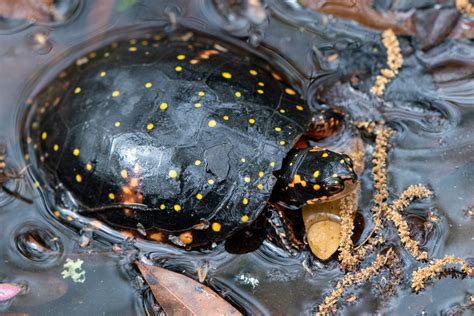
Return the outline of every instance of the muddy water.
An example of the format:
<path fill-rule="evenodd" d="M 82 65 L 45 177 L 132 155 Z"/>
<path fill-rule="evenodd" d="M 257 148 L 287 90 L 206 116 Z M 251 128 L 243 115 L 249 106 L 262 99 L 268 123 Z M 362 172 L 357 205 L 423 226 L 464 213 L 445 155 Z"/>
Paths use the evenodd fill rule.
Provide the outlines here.
<path fill-rule="evenodd" d="M 7 148 L 9 166 L 19 171 L 27 165 L 21 149 L 22 122 L 26 99 L 48 81 L 60 69 L 88 50 L 111 40 L 105 33 L 115 35 L 139 28 L 158 28 L 170 31 L 177 25 L 184 25 L 219 36 L 229 36 L 249 43 L 286 72 L 313 106 L 322 103 L 343 108 L 356 120 L 385 120 L 398 130 L 389 157 L 389 190 L 393 199 L 410 185 L 420 183 L 428 186 L 436 193 L 433 198 L 414 203 L 405 213 L 417 239 L 433 258 L 455 255 L 472 261 L 473 218 L 467 214 L 474 206 L 474 117 L 473 44 L 465 41 L 448 40 L 427 51 L 421 51 L 417 38 L 400 38 L 405 63 L 400 73 L 388 86 L 383 99 L 374 98 L 368 92 L 379 69 L 384 68 L 385 54 L 378 32 L 278 1 L 269 1 L 267 10 L 247 12 L 221 5 L 216 8 L 206 1 L 168 1 L 160 3 L 152 0 L 129 6 L 134 1 L 82 1 L 73 9 L 63 9 L 67 17 L 65 22 L 34 24 L 2 21 L 0 29 L 0 134 Z M 92 236 L 84 218 L 63 224 L 52 218 L 45 205 L 43 191 L 35 189 L 27 171 L 24 182 L 9 182 L 7 187 L 16 189 L 26 197 L 35 199 L 33 205 L 10 199 L 0 192 L 0 282 L 21 283 L 25 290 L 15 300 L 0 304 L 0 311 L 39 315 L 54 314 L 153 314 L 153 303 L 149 292 L 140 285 L 130 264 L 130 257 L 143 256 L 165 267 L 196 277 L 198 268 L 204 264 L 210 265 L 206 283 L 247 312 L 255 314 L 311 314 L 343 274 L 335 260 L 326 262 L 310 261 L 311 272 L 302 265 L 308 261 L 306 252 L 294 256 L 266 241 L 258 250 L 240 255 L 227 253 L 222 243 L 212 250 L 188 252 L 141 241 L 124 240 L 112 230 L 96 231 L 89 246 L 86 241 Z M 403 279 L 394 296 L 386 297 L 373 285 L 384 283 L 383 279 L 351 290 L 357 297 L 357 302 L 338 305 L 341 314 L 370 313 L 413 314 L 466 313 L 473 286 L 473 281 L 447 278 L 431 283 L 426 290 L 416 295 L 411 291 L 409 279 L 412 271 L 420 266 L 399 244 L 395 229 L 387 229 L 386 239 L 396 247 L 403 264 Z M 373 194 L 370 169 L 362 175 L 362 194 L 359 207 L 366 224 L 361 239 L 371 230 L 370 210 Z M 67 258 L 84 260 L 85 281 L 81 283 L 61 276 Z M 428 226 L 428 212 L 440 218 Z M 373 148 L 373 143 L 367 139 L 368 154 Z M 336 54 L 338 58 L 332 62 L 328 57 Z"/>

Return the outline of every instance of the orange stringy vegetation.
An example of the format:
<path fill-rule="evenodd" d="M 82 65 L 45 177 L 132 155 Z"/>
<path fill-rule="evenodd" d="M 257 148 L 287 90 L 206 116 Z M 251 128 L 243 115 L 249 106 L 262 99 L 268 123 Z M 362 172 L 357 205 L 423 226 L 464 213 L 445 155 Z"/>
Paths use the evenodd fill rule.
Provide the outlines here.
<path fill-rule="evenodd" d="M 397 257 L 391 247 L 385 255 L 379 254 L 371 265 L 358 271 L 354 273 L 346 274 L 342 280 L 338 282 L 331 294 L 326 297 L 321 305 L 319 305 L 317 315 L 319 316 L 328 314 L 328 312 L 333 311 L 333 309 L 338 300 L 342 297 L 346 289 L 353 285 L 357 285 L 367 280 L 374 275 L 380 272 L 382 268 L 386 265 L 389 260 L 392 260 Z"/>
<path fill-rule="evenodd" d="M 447 265 L 460 265 L 460 271 L 468 276 L 474 276 L 474 268 L 471 266 L 463 259 L 451 256 L 446 256 L 441 259 L 432 260 L 428 266 L 420 268 L 412 273 L 412 284 L 411 286 L 413 290 L 418 291 L 424 289 L 426 281 L 435 277 L 440 277 L 443 270 Z"/>
<path fill-rule="evenodd" d="M 390 197 L 387 185 L 387 163 L 388 139 L 396 133 L 393 129 L 367 122 L 358 122 L 357 126 L 375 134 L 375 148 L 372 158 L 373 167 L 372 171 L 375 193 L 374 197 L 375 203 L 372 212 L 374 227 L 371 234 L 359 247 L 355 249 L 351 238 L 354 230 L 354 215 L 356 211 L 355 198 L 350 196 L 341 200 L 341 237 L 339 245 L 339 259 L 342 269 L 353 272 L 347 273 L 344 277 L 318 307 L 317 315 L 324 315 L 330 312 L 335 312 L 338 300 L 342 298 L 346 289 L 352 285 L 360 284 L 379 272 L 385 265 L 390 271 L 390 277 L 392 281 L 392 289 L 385 289 L 394 294 L 394 288 L 399 282 L 401 272 L 398 267 L 399 259 L 391 247 L 385 255 L 379 254 L 371 266 L 356 271 L 357 266 L 380 245 L 384 244 L 385 240 L 380 233 L 387 221 L 382 221 L 382 218 L 386 218 L 396 226 L 401 243 L 417 260 L 428 260 L 428 252 L 420 250 L 419 243 L 410 237 L 410 231 L 407 223 L 403 218 L 401 214 L 410 204 L 413 200 L 430 197 L 433 193 L 423 185 L 411 185 L 394 201 L 389 205 L 387 201 Z M 444 266 L 448 264 L 457 264 L 461 266 L 460 271 L 468 275 L 473 275 L 473 270 L 463 259 L 448 256 L 442 259 L 432 261 L 429 266 L 416 270 L 412 276 L 412 287 L 417 291 L 423 289 L 426 280 L 440 275 Z"/>
<path fill-rule="evenodd" d="M 458 11 L 463 12 L 470 16 L 474 16 L 474 5 L 468 0 L 456 0 L 455 2 L 456 8 Z"/>
<path fill-rule="evenodd" d="M 399 212 L 403 211 L 407 207 L 408 207 L 411 201 L 416 198 L 425 198 L 431 196 L 432 192 L 422 185 L 413 185 L 404 191 L 399 199 L 393 202 L 386 212 L 386 216 L 394 223 L 398 230 L 398 234 L 401 241 L 405 248 L 418 260 L 426 260 L 429 254 L 425 251 L 421 251 L 417 242 L 410 238 L 410 234 L 408 225 Z"/>
<path fill-rule="evenodd" d="M 404 61 L 402 56 L 399 42 L 395 34 L 392 29 L 386 29 L 382 34 L 382 41 L 387 51 L 387 62 L 388 68 L 382 69 L 377 77 L 374 86 L 370 89 L 371 93 L 379 96 L 383 95 L 385 88 L 386 84 L 390 82 L 398 73 L 398 71 L 401 67 Z"/>

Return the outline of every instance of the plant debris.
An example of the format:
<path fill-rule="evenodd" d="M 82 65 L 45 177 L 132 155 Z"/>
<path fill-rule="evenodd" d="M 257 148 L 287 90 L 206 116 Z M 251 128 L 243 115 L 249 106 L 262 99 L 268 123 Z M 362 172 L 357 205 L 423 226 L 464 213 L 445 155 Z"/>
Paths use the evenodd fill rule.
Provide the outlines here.
<path fill-rule="evenodd" d="M 155 298 L 167 315 L 242 315 L 236 308 L 231 305 L 209 288 L 181 274 L 164 269 L 156 266 L 146 265 L 138 261 L 134 261 L 149 286 Z"/>
<path fill-rule="evenodd" d="M 371 265 L 358 271 L 354 273 L 346 274 L 342 280 L 338 282 L 335 288 L 330 295 L 326 296 L 323 303 L 318 307 L 318 311 L 316 315 L 326 315 L 328 312 L 333 310 L 333 308 L 337 302 L 343 295 L 346 289 L 353 285 L 358 285 L 367 280 L 379 272 L 386 265 L 389 260 L 393 260 L 396 256 L 391 247 L 385 255 L 379 254 Z"/>
<path fill-rule="evenodd" d="M 469 16 L 474 16 L 474 5 L 469 2 L 471 1 L 467 0 L 457 0 L 455 1 L 456 9 L 459 11 L 465 13 Z"/>
<path fill-rule="evenodd" d="M 460 265 L 460 271 L 464 274 L 471 277 L 474 276 L 474 268 L 468 264 L 465 260 L 452 256 L 446 256 L 441 259 L 436 259 L 431 261 L 428 266 L 419 268 L 412 273 L 412 283 L 411 288 L 417 292 L 425 288 L 425 283 L 426 281 L 435 277 L 441 277 L 442 270 L 448 265 Z"/>
<path fill-rule="evenodd" d="M 392 29 L 386 29 L 382 34 L 382 41 L 387 51 L 387 62 L 388 68 L 385 68 L 380 71 L 381 74 L 377 76 L 374 86 L 371 88 L 370 92 L 378 96 L 383 95 L 387 83 L 388 83 L 397 75 L 399 70 L 403 64 L 403 56 L 402 56 L 399 42 L 395 34 Z"/>
<path fill-rule="evenodd" d="M 84 283 L 86 278 L 85 273 L 86 275 L 86 272 L 80 269 L 82 269 L 83 260 L 79 259 L 75 260 L 75 261 L 69 258 L 67 258 L 65 263 L 63 267 L 64 267 L 64 269 L 61 274 L 64 279 L 70 277 L 74 283 Z"/>
<path fill-rule="evenodd" d="M 409 251 L 412 256 L 418 260 L 428 260 L 428 252 L 420 250 L 419 243 L 410 237 L 410 231 L 407 223 L 403 218 L 401 214 L 410 204 L 413 200 L 430 197 L 434 194 L 423 185 L 411 185 L 401 194 L 399 198 L 388 204 L 390 196 L 387 184 L 387 155 L 389 143 L 387 139 L 396 134 L 394 130 L 384 126 L 383 121 L 377 125 L 368 122 L 360 122 L 355 125 L 371 132 L 375 133 L 375 148 L 372 158 L 372 172 L 375 192 L 372 210 L 373 229 L 370 235 L 358 247 L 354 248 L 352 237 L 354 226 L 351 218 L 356 210 L 352 199 L 346 198 L 341 201 L 341 235 L 339 247 L 339 259 L 342 269 L 347 271 L 344 277 L 318 307 L 317 315 L 324 315 L 330 312 L 336 312 L 336 302 L 343 297 L 345 290 L 353 284 L 357 285 L 367 280 L 372 276 L 381 272 L 383 267 L 387 268 L 385 273 L 380 277 L 384 279 L 383 285 L 378 282 L 373 286 L 386 296 L 396 293 L 395 287 L 401 282 L 400 260 L 391 247 L 385 256 L 379 253 L 373 263 L 368 267 L 358 270 L 358 267 L 367 256 L 385 243 L 384 237 L 380 234 L 388 222 L 392 222 L 397 229 L 401 244 Z M 417 291 L 423 289 L 425 280 L 441 275 L 443 267 L 448 264 L 456 264 L 461 266 L 459 271 L 469 276 L 473 276 L 473 269 L 462 259 L 447 255 L 445 258 L 432 261 L 427 267 L 420 268 L 412 274 L 412 288 Z M 433 214 L 428 213 L 430 223 Z M 349 301 L 353 302 L 354 298 L 350 297 Z M 434 216 L 434 222 L 438 218 Z"/>
<path fill-rule="evenodd" d="M 419 246 L 417 242 L 410 238 L 410 234 L 407 222 L 403 219 L 400 213 L 402 211 L 407 207 L 413 199 L 418 198 L 424 198 L 432 196 L 432 192 L 425 187 L 421 185 L 413 185 L 404 191 L 399 199 L 393 202 L 391 206 L 388 209 L 386 214 L 387 218 L 393 222 L 397 228 L 400 239 L 405 248 L 418 260 L 426 260 L 428 257 L 428 253 L 425 251 L 420 251 Z"/>

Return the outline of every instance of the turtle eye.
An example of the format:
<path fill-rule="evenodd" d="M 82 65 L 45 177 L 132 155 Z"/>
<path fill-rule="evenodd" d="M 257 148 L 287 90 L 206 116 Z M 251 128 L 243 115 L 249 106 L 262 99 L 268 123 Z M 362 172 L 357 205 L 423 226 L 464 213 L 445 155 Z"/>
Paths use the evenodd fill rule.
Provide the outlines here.
<path fill-rule="evenodd" d="M 332 195 L 337 193 L 343 191 L 344 187 L 344 186 L 340 181 L 337 181 L 327 184 L 326 189 L 327 193 Z"/>

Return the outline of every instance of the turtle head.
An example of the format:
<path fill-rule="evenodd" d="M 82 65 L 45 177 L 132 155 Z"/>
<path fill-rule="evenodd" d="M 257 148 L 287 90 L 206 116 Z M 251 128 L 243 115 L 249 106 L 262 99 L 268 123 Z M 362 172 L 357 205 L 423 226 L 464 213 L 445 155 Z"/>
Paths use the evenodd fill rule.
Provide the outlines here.
<path fill-rule="evenodd" d="M 289 154 L 283 167 L 280 179 L 280 193 L 279 200 L 284 207 L 300 207 L 305 204 L 311 204 L 319 202 L 330 201 L 339 198 L 352 191 L 356 186 L 357 179 L 352 160 L 348 155 L 334 152 L 323 148 L 315 147 L 294 150 Z"/>

